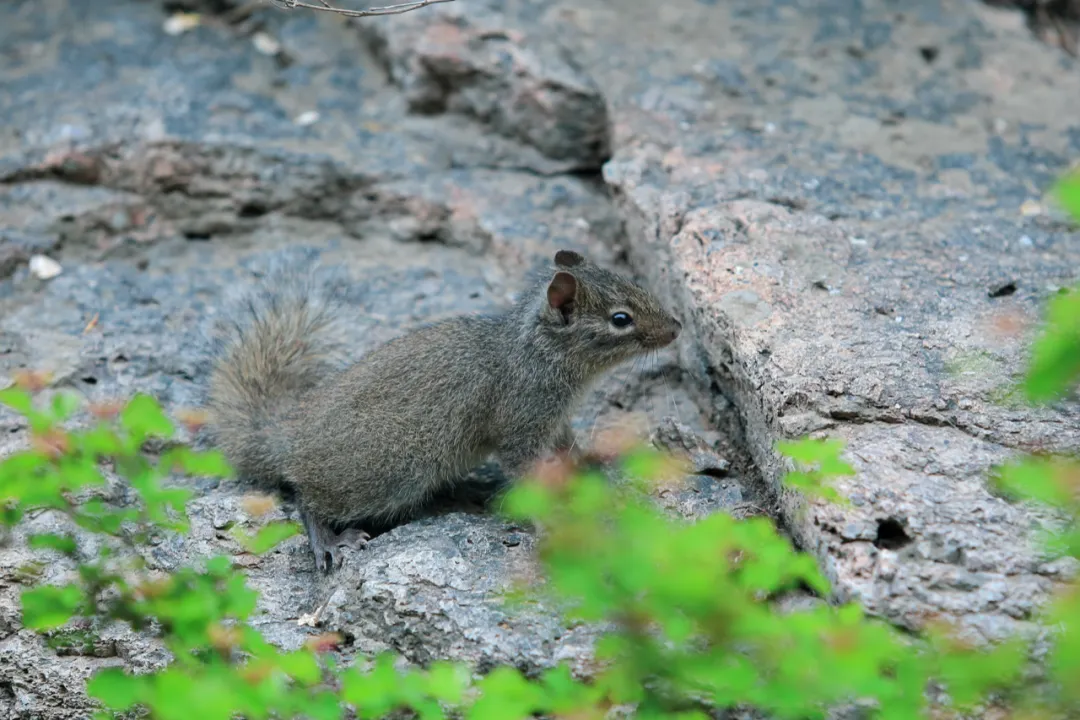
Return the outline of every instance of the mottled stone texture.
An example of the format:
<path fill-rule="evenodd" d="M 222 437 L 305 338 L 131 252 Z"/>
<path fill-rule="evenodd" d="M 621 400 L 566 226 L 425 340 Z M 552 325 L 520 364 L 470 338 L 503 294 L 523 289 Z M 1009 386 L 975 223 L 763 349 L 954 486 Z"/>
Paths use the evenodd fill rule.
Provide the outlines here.
<path fill-rule="evenodd" d="M 1050 181 L 1080 154 L 1080 67 L 1068 55 L 1033 38 L 1021 13 L 958 0 L 632 1 L 461 0 L 407 15 L 356 21 L 259 5 L 246 15 L 235 2 L 18 0 L 5 7 L 0 40 L 0 385 L 23 366 L 53 370 L 56 384 L 102 399 L 146 390 L 174 409 L 201 403 L 209 368 L 201 327 L 213 319 L 225 291 L 252 281 L 265 255 L 285 245 L 308 245 L 352 277 L 357 354 L 422 321 L 506 305 L 527 270 L 559 248 L 576 248 L 611 266 L 632 267 L 671 302 L 687 325 L 677 350 L 641 372 L 620 371 L 594 393 L 576 422 L 584 440 L 601 424 L 641 416 L 656 443 L 690 453 L 696 472 L 685 487 L 657 498 L 669 511 L 692 519 L 714 511 L 773 510 L 834 577 L 837 592 L 908 628 L 945 615 L 982 640 L 1029 627 L 1031 612 L 1072 568 L 1040 558 L 1029 533 L 1055 519 L 993 497 L 984 484 L 988 468 L 1022 449 L 1080 449 L 1080 410 L 1072 401 L 1033 411 L 1019 403 L 1014 389 L 1040 303 L 1079 276 L 1080 239 L 1040 197 Z M 276 643 L 295 648 L 311 633 L 334 629 L 350 640 L 343 657 L 389 648 L 418 663 L 441 656 L 538 670 L 564 658 L 586 673 L 595 629 L 565 627 L 551 607 L 510 608 L 499 595 L 516 579 L 534 577 L 534 535 L 460 500 L 375 539 L 332 580 L 317 578 L 303 537 L 257 559 L 244 553 L 228 529 L 249 526 L 239 487 L 199 484 L 189 536 L 167 537 L 145 551 L 151 567 L 165 570 L 223 551 L 244 566 L 263 596 L 258 623 Z M 44 513 L 0 547 L 0 718 L 85 718 L 84 677 L 104 665 L 157 668 L 168 659 L 154 639 L 116 627 L 94 628 L 94 643 L 58 653 L 18 624 L 25 533 L 55 528 L 59 519 Z M 777 490 L 783 466 L 772 448 L 777 440 L 807 433 L 843 436 L 859 474 L 842 484 L 851 506 L 804 505 Z M 165 6 L 199 8 L 205 22 L 177 38 L 164 33 Z M 32 278 L 26 263 L 37 252 L 56 258 L 65 270 L 51 281 Z M 25 443 L 25 427 L 0 413 L 0 454 Z M 265 56 L 251 39 L 256 31 L 276 38 L 281 50 Z M 45 581 L 61 581 L 72 568 L 59 561 L 46 566 Z"/>
<path fill-rule="evenodd" d="M 773 448 L 776 440 L 814 433 L 845 438 L 858 476 L 840 485 L 852 507 L 810 506 L 785 498 L 784 511 L 797 538 L 820 556 L 841 598 L 857 598 L 872 611 L 913 629 L 939 616 L 959 622 L 974 639 L 994 639 L 1027 626 L 1032 612 L 1068 568 L 1040 557 L 1030 531 L 1053 519 L 993 496 L 984 483 L 990 468 L 1022 450 L 1074 450 L 1080 447 L 1080 409 L 1074 401 L 1040 409 L 1025 408 L 1016 387 L 1041 304 L 1059 289 L 1080 279 L 1080 244 L 1076 233 L 1044 207 L 1040 196 L 1051 180 L 1079 155 L 1080 74 L 1075 62 L 1031 41 L 1015 17 L 961 3 L 921 3 L 901 16 L 870 3 L 831 2 L 807 14 L 774 8 L 775 26 L 758 29 L 760 41 L 703 61 L 689 56 L 684 42 L 652 42 L 651 83 L 671 65 L 653 108 L 624 120 L 615 157 L 603 169 L 625 219 L 632 260 L 679 306 L 695 338 L 683 347 L 683 366 L 734 401 L 744 421 L 745 441 L 766 481 L 776 484 L 785 469 Z M 756 12 L 745 10 L 687 12 L 678 21 L 732 49 Z M 1032 122 L 1031 109 L 1041 103 L 1059 109 Z M 624 70 L 593 68 L 599 80 Z M 578 21 L 594 30 L 605 24 L 595 18 Z"/>

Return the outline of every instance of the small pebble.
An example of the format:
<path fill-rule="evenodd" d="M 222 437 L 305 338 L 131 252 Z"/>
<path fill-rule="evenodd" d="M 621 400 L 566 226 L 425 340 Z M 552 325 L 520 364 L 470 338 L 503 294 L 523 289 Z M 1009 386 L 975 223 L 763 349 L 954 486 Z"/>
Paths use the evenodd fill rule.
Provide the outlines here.
<path fill-rule="evenodd" d="M 164 32 L 171 36 L 177 36 L 196 28 L 200 23 L 200 15 L 197 13 L 178 13 L 169 17 L 165 22 L 163 26 Z"/>
<path fill-rule="evenodd" d="M 316 111 L 307 111 L 297 116 L 294 120 L 294 123 L 298 126 L 304 127 L 312 125 L 319 121 L 321 115 Z"/>
<path fill-rule="evenodd" d="M 1023 202 L 1020 207 L 1021 216 L 1022 215 L 1026 217 L 1037 216 L 1043 214 L 1044 210 L 1043 206 L 1037 201 L 1029 199 Z"/>
<path fill-rule="evenodd" d="M 29 269 L 32 274 L 39 279 L 46 280 L 54 278 L 62 272 L 62 268 L 60 264 L 54 260 L 44 255 L 33 255 L 29 262 Z"/>
<path fill-rule="evenodd" d="M 280 42 L 265 32 L 257 32 L 252 37 L 252 42 L 257 51 L 268 56 L 275 56 L 280 52 L 281 48 Z"/>

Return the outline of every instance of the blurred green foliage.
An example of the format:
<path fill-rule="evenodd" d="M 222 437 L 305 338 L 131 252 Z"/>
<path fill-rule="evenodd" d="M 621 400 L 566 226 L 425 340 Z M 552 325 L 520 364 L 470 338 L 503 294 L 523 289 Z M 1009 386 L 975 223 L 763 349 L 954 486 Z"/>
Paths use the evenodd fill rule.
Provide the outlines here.
<path fill-rule="evenodd" d="M 855 703 L 867 718 L 956 717 L 992 702 L 1006 707 L 1013 718 L 1080 717 L 1080 589 L 1070 585 L 1045 610 L 1042 621 L 1057 632 L 1044 663 L 1046 682 L 1031 683 L 1030 647 L 1021 638 L 992 647 L 970 647 L 940 625 L 915 638 L 866 615 L 857 604 L 816 603 L 809 609 L 785 611 L 777 600 L 798 590 L 829 598 L 830 585 L 811 556 L 797 551 L 765 517 L 737 520 L 721 512 L 694 523 L 669 518 L 641 490 L 673 467 L 664 456 L 644 447 L 624 455 L 621 471 L 638 482 L 614 486 L 599 471 L 563 469 L 520 484 L 507 496 L 507 513 L 547 528 L 539 548 L 548 579 L 542 591 L 554 595 L 570 621 L 607 623 L 592 676 L 580 679 L 563 665 L 532 678 L 506 666 L 480 676 L 460 664 L 445 662 L 414 669 L 389 654 L 339 667 L 336 635 L 315 635 L 304 649 L 283 653 L 248 623 L 258 597 L 227 556 L 168 574 L 150 573 L 138 552 L 154 534 L 187 531 L 186 505 L 191 496 L 178 476 L 230 476 L 222 455 L 174 445 L 156 453 L 146 443 L 172 439 L 176 427 L 153 399 L 139 394 L 124 406 L 91 406 L 92 424 L 66 428 L 81 405 L 74 395 L 56 392 L 48 403 L 35 402 L 42 384 L 31 377 L 0 393 L 0 402 L 27 418 L 31 446 L 0 461 L 0 523 L 12 528 L 40 509 L 61 513 L 75 527 L 104 539 L 93 552 L 81 546 L 74 533 L 27 535 L 27 542 L 44 560 L 20 570 L 23 625 L 52 635 L 54 648 L 93 644 L 94 633 L 68 625 L 76 617 L 99 625 L 117 620 L 158 634 L 175 659 L 166 669 L 137 676 L 114 668 L 93 675 L 86 690 L 102 704 L 101 718 L 137 709 L 162 720 L 305 717 L 319 720 L 344 717 L 347 708 L 361 718 L 380 718 L 404 709 L 425 720 L 451 715 L 478 720 L 511 720 L 539 716 L 584 719 L 606 717 L 615 708 L 632 708 L 636 718 L 708 718 L 713 708 L 755 707 L 777 718 L 821 718 L 837 706 Z M 1080 558 L 1080 467 L 1074 457 L 1031 457 L 999 469 L 993 480 L 1004 494 L 1056 507 L 1073 524 L 1052 539 L 1049 552 Z M 1050 402 L 1070 392 L 1080 376 L 1080 290 L 1053 297 L 1033 352 L 1026 388 L 1031 400 Z M 777 447 L 796 465 L 787 484 L 822 501 L 844 501 L 833 482 L 854 473 L 836 439 L 806 439 Z M 264 553 L 299 530 L 293 523 L 271 522 L 252 535 L 233 531 L 247 552 Z M 55 554 L 68 558 L 74 573 L 65 585 L 42 583 Z M 1061 185 L 1064 203 L 1080 215 L 1080 178 Z M 931 703 L 931 686 L 947 692 L 948 703 Z"/>
<path fill-rule="evenodd" d="M 1080 165 L 1076 168 L 1061 178 L 1055 186 L 1053 192 L 1057 199 L 1068 214 L 1080 222 Z"/>

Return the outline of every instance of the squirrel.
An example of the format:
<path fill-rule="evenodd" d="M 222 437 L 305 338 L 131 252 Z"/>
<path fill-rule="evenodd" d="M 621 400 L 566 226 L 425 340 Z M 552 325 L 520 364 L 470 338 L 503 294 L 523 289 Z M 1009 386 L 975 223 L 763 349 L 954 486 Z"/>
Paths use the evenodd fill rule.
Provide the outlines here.
<path fill-rule="evenodd" d="M 677 338 L 682 327 L 653 294 L 623 276 L 594 264 L 574 251 L 560 250 L 551 268 L 501 314 L 462 316 L 415 329 L 348 363 L 333 330 L 344 318 L 344 307 L 314 275 L 289 266 L 272 271 L 260 288 L 247 296 L 240 313 L 228 319 L 211 375 L 208 408 L 217 442 L 239 475 L 270 489 L 293 491 L 318 569 L 330 573 L 342 564 L 342 547 L 362 547 L 371 537 L 360 527 L 405 520 L 437 492 L 451 486 L 494 453 L 508 479 L 522 476 L 546 451 L 569 452 L 575 448 L 570 416 L 581 396 L 600 375 L 622 362 L 669 345 Z"/>

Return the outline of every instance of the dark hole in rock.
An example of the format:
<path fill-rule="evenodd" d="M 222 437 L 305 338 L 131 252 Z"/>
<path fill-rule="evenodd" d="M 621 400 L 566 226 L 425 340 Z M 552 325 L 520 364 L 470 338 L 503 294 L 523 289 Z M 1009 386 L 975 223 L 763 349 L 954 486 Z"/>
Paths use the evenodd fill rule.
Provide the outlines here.
<path fill-rule="evenodd" d="M 211 237 L 210 233 L 191 231 L 187 231 L 182 234 L 187 240 L 194 241 L 209 241 Z"/>
<path fill-rule="evenodd" d="M 435 243 L 444 242 L 443 233 L 439 230 L 425 230 L 419 231 L 416 235 L 416 241 L 423 243 Z"/>
<path fill-rule="evenodd" d="M 82 378 L 83 382 L 90 385 L 97 385 L 97 378 L 92 376 L 86 376 Z"/>
<path fill-rule="evenodd" d="M 237 215 L 241 218 L 255 218 L 266 214 L 268 211 L 266 207 L 260 203 L 250 202 L 242 205 Z"/>
<path fill-rule="evenodd" d="M 207 1 L 197 0 L 168 0 L 164 5 L 164 9 L 168 14 L 172 14 L 182 12 L 193 12 L 200 11 L 216 14 L 222 14 L 233 9 L 242 3 L 231 2 L 228 0 L 211 0 Z"/>
<path fill-rule="evenodd" d="M 929 64 L 933 63 L 938 57 L 940 52 L 939 48 L 931 46 L 924 46 L 919 48 L 919 52 L 924 61 Z"/>
<path fill-rule="evenodd" d="M 708 466 L 695 471 L 695 474 L 705 476 L 716 479 L 728 478 L 730 474 L 728 467 Z"/>
<path fill-rule="evenodd" d="M 897 550 L 909 544 L 913 540 L 906 532 L 901 522 L 894 518 L 889 517 L 878 522 L 877 536 L 873 544 L 880 549 Z"/>
<path fill-rule="evenodd" d="M 988 294 L 990 298 L 997 298 L 1009 296 L 1015 293 L 1017 289 L 1016 283 L 1013 280 L 1005 283 L 993 286 L 989 289 Z"/>
<path fill-rule="evenodd" d="M 888 126 L 895 126 L 900 124 L 906 117 L 906 112 L 902 110 L 895 110 L 890 112 L 888 116 L 882 119 L 882 124 Z"/>
<path fill-rule="evenodd" d="M 767 198 L 767 202 L 774 204 L 793 210 L 805 210 L 808 204 L 807 199 L 793 196 L 774 196 Z"/>

